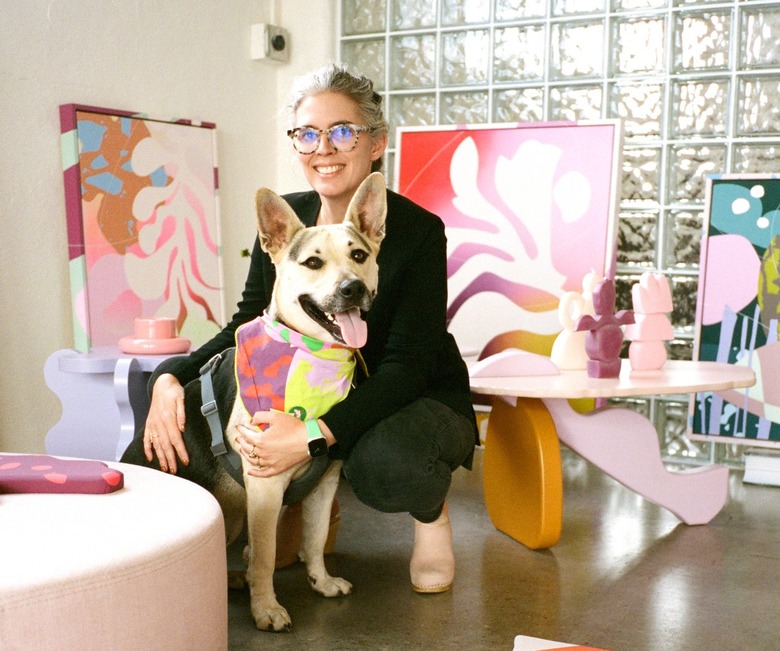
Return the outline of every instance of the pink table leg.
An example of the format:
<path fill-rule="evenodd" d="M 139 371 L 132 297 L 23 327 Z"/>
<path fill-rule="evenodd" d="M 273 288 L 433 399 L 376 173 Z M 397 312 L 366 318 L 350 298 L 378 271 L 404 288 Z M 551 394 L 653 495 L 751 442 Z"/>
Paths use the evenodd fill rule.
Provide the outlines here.
<path fill-rule="evenodd" d="M 544 399 L 561 441 L 610 476 L 647 499 L 666 508 L 688 525 L 705 524 L 715 517 L 725 504 L 728 493 L 728 468 L 715 465 L 676 472 L 668 471 L 662 462 L 657 433 L 652 424 L 641 414 L 623 408 L 605 408 L 582 414 L 575 412 L 565 399 Z"/>

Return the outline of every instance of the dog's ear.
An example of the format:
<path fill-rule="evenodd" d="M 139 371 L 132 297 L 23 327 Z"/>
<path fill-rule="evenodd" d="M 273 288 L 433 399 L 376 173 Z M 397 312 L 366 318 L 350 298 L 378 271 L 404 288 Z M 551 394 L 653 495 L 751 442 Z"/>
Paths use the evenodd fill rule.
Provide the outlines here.
<path fill-rule="evenodd" d="M 384 176 L 378 172 L 373 172 L 361 184 L 354 195 L 349 205 L 345 219 L 352 222 L 358 229 L 362 233 L 378 245 L 385 236 L 385 224 L 387 209 L 387 197 Z"/>
<path fill-rule="evenodd" d="M 261 247 L 275 260 L 278 253 L 288 245 L 297 231 L 305 227 L 286 201 L 272 191 L 266 188 L 261 188 L 256 194 L 257 228 Z"/>

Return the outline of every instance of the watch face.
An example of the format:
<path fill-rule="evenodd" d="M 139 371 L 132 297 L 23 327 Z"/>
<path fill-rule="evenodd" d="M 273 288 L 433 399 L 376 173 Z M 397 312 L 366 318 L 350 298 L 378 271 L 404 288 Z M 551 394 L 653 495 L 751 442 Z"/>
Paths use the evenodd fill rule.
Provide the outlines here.
<path fill-rule="evenodd" d="M 328 454 L 328 447 L 326 439 L 323 437 L 321 438 L 314 439 L 308 442 L 310 456 L 313 457 L 322 456 Z"/>

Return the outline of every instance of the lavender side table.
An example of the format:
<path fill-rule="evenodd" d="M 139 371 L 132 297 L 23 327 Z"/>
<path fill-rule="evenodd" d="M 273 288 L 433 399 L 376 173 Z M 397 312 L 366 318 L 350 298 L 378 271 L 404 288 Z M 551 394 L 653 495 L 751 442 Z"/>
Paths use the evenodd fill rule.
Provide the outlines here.
<path fill-rule="evenodd" d="M 45 446 L 47 454 L 106 460 L 118 460 L 133 437 L 136 430 L 145 420 L 149 405 L 146 385 L 150 375 L 168 355 L 126 355 L 116 347 L 98 347 L 86 354 L 69 349 L 59 350 L 50 355 L 44 367 L 44 374 L 47 385 L 57 396 L 62 406 L 62 417 L 47 433 Z"/>

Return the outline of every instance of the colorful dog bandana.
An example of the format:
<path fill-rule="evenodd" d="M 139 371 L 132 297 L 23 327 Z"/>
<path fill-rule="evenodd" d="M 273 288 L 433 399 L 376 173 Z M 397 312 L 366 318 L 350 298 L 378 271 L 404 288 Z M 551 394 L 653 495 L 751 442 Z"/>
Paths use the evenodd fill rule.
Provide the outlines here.
<path fill-rule="evenodd" d="M 318 418 L 346 396 L 350 388 L 355 368 L 354 350 L 339 344 L 320 341 L 296 332 L 264 314 L 238 328 L 236 334 L 235 372 L 242 404 L 250 417 L 256 412 L 274 410 L 290 413 L 303 420 Z"/>

